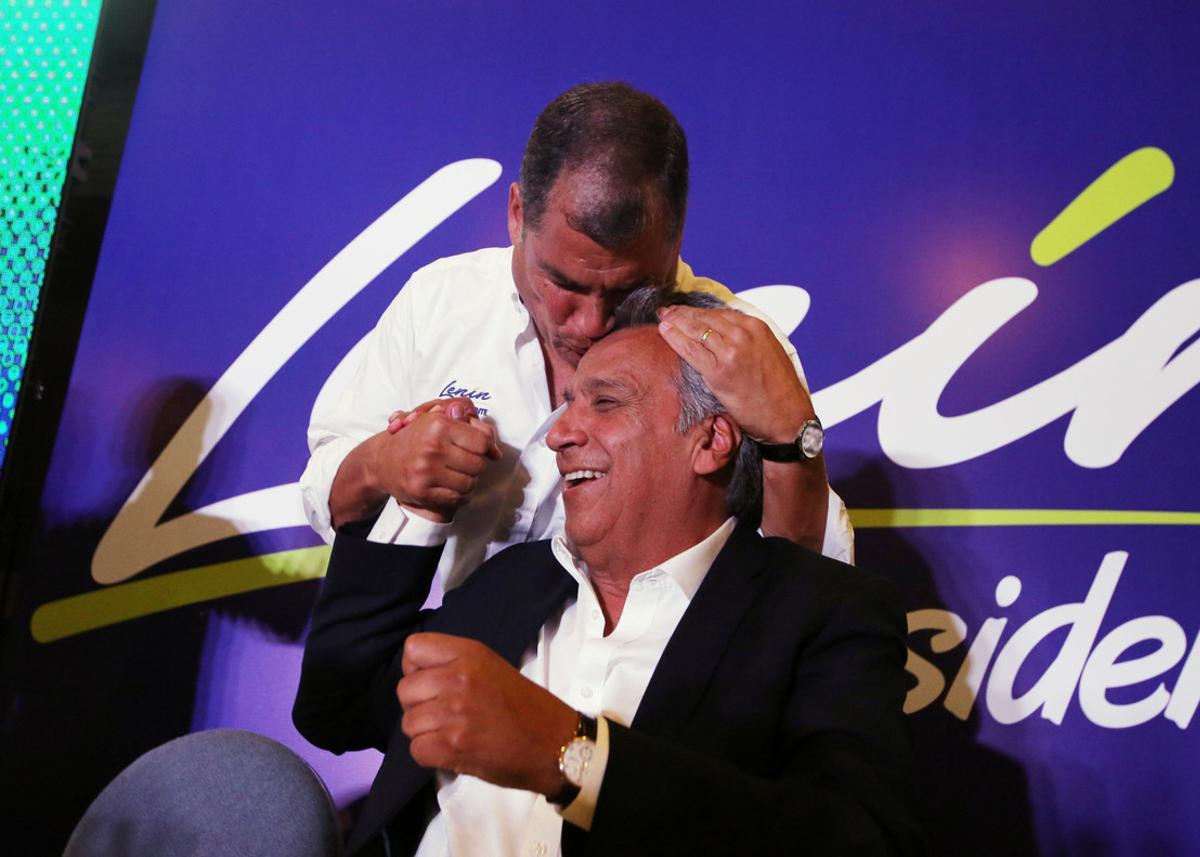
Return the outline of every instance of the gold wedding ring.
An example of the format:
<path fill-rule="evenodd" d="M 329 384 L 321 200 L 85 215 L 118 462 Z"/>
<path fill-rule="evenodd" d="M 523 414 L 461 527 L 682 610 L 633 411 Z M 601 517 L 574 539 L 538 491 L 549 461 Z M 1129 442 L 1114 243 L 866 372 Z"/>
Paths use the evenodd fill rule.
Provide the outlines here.
<path fill-rule="evenodd" d="M 713 328 L 709 327 L 703 333 L 699 340 L 700 344 L 704 344 L 710 335 L 713 331 Z"/>

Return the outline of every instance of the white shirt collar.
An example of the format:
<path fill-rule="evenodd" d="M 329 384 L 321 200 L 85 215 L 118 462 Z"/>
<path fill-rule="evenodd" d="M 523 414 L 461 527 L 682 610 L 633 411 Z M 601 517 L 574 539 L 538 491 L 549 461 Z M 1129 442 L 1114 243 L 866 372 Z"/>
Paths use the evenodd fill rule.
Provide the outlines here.
<path fill-rule="evenodd" d="M 654 567 L 635 575 L 634 580 L 658 571 L 676 582 L 686 598 L 690 601 L 706 576 L 711 566 L 731 535 L 737 523 L 736 517 L 730 517 L 706 538 Z M 552 541 L 552 552 L 561 565 L 582 585 L 586 582 L 590 587 L 590 575 L 584 562 L 572 554 L 564 534 L 558 534 Z"/>

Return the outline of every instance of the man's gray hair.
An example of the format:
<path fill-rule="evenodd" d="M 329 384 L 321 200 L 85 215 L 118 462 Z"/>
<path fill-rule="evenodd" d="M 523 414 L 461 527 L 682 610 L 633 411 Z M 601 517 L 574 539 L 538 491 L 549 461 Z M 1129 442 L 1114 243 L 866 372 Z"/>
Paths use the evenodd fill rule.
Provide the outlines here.
<path fill-rule="evenodd" d="M 754 527 L 759 527 L 762 513 L 762 462 L 758 443 L 743 433 L 726 494 L 726 503 L 729 514 Z M 726 304 L 714 295 L 702 292 L 688 292 L 650 287 L 644 287 L 631 292 L 616 310 L 614 330 L 646 326 L 658 326 L 657 310 L 667 306 L 678 305 L 702 308 L 728 308 Z M 679 358 L 675 380 L 680 402 L 680 411 L 675 430 L 682 435 L 711 415 L 726 413 L 726 409 L 713 394 L 699 373 L 683 359 Z"/>

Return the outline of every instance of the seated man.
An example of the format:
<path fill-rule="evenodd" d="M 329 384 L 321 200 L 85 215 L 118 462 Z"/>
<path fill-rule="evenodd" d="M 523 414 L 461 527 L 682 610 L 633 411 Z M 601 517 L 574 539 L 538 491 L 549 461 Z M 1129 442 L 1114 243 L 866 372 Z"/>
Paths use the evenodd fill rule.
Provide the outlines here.
<path fill-rule="evenodd" d="M 348 844 L 348 853 L 443 855 L 562 854 L 915 854 L 925 847 L 913 820 L 909 751 L 902 709 L 906 689 L 903 609 L 888 584 L 780 539 L 758 536 L 762 477 L 756 445 L 731 421 L 694 371 L 663 340 L 657 327 L 659 294 L 641 289 L 618 311 L 618 330 L 589 349 L 565 393 L 569 405 L 548 436 L 564 480 L 565 537 L 511 547 L 485 563 L 436 610 L 421 610 L 441 549 L 378 544 L 338 534 L 309 637 L 294 717 L 298 729 L 315 744 L 337 752 L 373 746 L 387 753 Z"/>

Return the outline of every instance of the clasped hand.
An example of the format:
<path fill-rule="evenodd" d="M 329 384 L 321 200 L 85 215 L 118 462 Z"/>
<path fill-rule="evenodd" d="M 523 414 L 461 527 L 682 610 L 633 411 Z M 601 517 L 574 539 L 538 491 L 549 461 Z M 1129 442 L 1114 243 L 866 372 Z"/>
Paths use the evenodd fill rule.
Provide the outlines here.
<path fill-rule="evenodd" d="M 494 425 L 480 418 L 469 399 L 436 399 L 425 403 L 410 411 L 393 413 L 389 419 L 387 435 L 375 453 L 371 469 L 377 484 L 401 504 L 432 520 L 444 522 L 451 520 L 456 509 L 468 502 L 480 475 L 489 463 L 501 457 Z"/>

